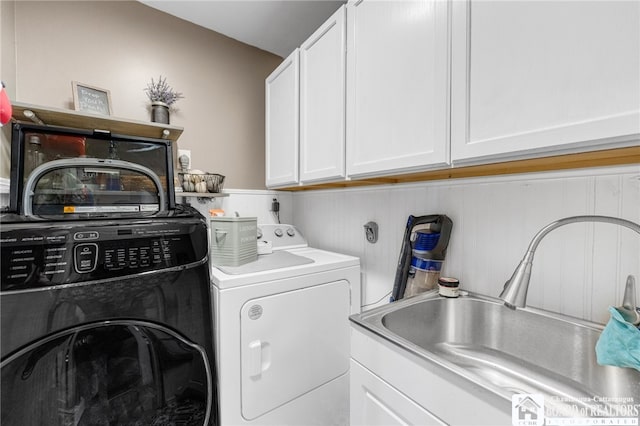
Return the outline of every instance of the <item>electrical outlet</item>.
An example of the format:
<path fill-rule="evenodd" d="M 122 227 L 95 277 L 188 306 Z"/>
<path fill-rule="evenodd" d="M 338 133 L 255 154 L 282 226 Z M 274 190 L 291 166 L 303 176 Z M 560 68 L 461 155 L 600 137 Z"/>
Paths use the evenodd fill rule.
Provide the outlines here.
<path fill-rule="evenodd" d="M 192 168 L 191 157 L 191 150 L 182 149 L 178 149 L 178 164 L 179 164 L 181 168 L 190 169 Z M 184 163 L 185 165 L 183 166 L 183 161 L 181 161 L 181 157 L 184 161 L 184 156 L 186 156 L 188 160 Z"/>

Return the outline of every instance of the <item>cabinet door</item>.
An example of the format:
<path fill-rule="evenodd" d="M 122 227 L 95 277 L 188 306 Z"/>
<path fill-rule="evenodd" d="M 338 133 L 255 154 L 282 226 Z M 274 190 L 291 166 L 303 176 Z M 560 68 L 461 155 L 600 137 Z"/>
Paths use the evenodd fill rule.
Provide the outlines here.
<path fill-rule="evenodd" d="M 300 47 L 300 179 L 301 183 L 340 178 L 344 178 L 345 174 L 345 25 L 345 10 L 342 6 Z"/>
<path fill-rule="evenodd" d="M 266 114 L 266 154 L 266 186 L 270 187 L 296 184 L 298 180 L 299 113 L 299 50 L 297 49 L 265 80 Z"/>
<path fill-rule="evenodd" d="M 350 380 L 350 424 L 354 426 L 364 425 L 368 426 L 415 425 L 447 425 L 443 421 L 416 403 L 357 362 L 351 359 Z"/>
<path fill-rule="evenodd" d="M 453 2 L 452 55 L 452 161 L 507 156 L 513 157 L 557 150 L 583 151 L 598 146 L 621 146 L 636 143 L 640 130 L 640 1 L 477 1 Z"/>
<path fill-rule="evenodd" d="M 448 163 L 448 123 L 449 71 L 448 50 L 449 46 L 448 27 L 450 2 L 438 0 L 418 1 L 394 1 L 365 0 L 348 2 L 347 7 L 347 171 L 348 176 L 372 175 L 429 168 Z"/>

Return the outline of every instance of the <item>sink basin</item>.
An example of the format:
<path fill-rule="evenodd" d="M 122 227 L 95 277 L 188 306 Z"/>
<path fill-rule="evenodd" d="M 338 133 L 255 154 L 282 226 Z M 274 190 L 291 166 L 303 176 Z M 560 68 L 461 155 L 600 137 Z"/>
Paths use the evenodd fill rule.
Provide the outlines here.
<path fill-rule="evenodd" d="M 532 308 L 513 310 L 504 306 L 502 301 L 473 293 L 454 299 L 439 297 L 435 291 L 415 297 L 391 304 L 351 317 L 352 321 L 399 346 L 419 356 L 469 380 L 509 400 L 513 394 L 540 394 L 544 396 L 546 409 L 553 410 L 563 416 L 576 416 L 586 407 L 593 416 L 607 416 L 613 406 L 618 406 L 622 402 L 640 404 L 640 372 L 633 369 L 597 365 L 594 347 L 604 326 Z"/>

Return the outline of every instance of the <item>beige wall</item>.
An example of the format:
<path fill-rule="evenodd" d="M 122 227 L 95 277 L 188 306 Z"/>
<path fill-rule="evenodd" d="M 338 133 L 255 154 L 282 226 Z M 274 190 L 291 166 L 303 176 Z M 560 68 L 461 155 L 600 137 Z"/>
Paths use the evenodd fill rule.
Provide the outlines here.
<path fill-rule="evenodd" d="M 177 146 L 192 150 L 192 167 L 225 175 L 227 188 L 264 189 L 264 80 L 281 61 L 279 57 L 158 11 L 135 1 L 45 1 L 41 2 L 17 1 L 10 7 L 2 0 L 2 78 L 11 88 L 15 100 L 39 105 L 73 109 L 71 80 L 111 90 L 113 116 L 149 121 L 148 101 L 143 90 L 151 79 L 163 75 L 174 89 L 184 93 L 185 98 L 176 103 L 177 110 L 171 114 L 171 123 L 185 128 Z M 10 17 L 15 19 L 14 31 L 3 23 Z M 6 62 L 15 68 L 7 70 L 9 77 L 5 79 Z M 9 45 L 11 38 L 15 39 L 15 53 Z"/>
<path fill-rule="evenodd" d="M 15 81 L 15 49 L 14 12 L 14 2 L 1 0 L 0 2 L 0 79 L 9 85 L 5 89 L 10 99 L 15 99 L 15 87 L 11 82 Z M 0 136 L 0 178 L 8 178 L 10 173 L 10 124 L 6 124 L 2 129 Z"/>

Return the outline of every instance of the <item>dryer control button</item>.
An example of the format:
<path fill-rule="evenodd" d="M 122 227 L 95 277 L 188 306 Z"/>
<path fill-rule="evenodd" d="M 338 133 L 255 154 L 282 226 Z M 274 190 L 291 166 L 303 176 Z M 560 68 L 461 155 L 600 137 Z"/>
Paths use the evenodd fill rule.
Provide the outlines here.
<path fill-rule="evenodd" d="M 274 231 L 275 236 L 277 237 L 281 237 L 283 236 L 283 232 L 281 228 L 276 228 Z"/>
<path fill-rule="evenodd" d="M 293 237 L 295 236 L 295 232 L 294 228 L 288 228 L 287 231 L 286 230 L 288 236 Z"/>

